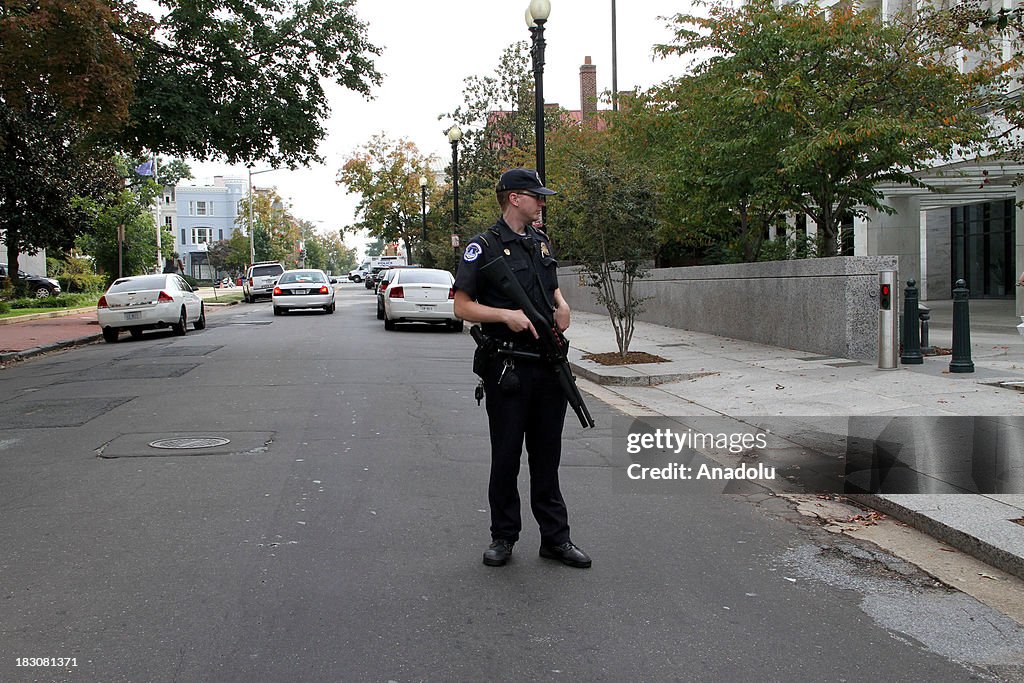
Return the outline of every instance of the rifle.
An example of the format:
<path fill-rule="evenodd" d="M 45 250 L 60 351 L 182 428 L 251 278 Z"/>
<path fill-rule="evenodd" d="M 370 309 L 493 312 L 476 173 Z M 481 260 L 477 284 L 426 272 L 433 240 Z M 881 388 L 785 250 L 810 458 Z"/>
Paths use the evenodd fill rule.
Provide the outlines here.
<path fill-rule="evenodd" d="M 504 258 L 498 257 L 482 267 L 479 272 L 522 310 L 537 331 L 542 352 L 542 359 L 552 366 L 562 390 L 584 428 L 596 426 L 577 387 L 567 359 L 568 341 L 556 328 L 552 317 L 544 315 L 536 308 L 512 272 Z"/>

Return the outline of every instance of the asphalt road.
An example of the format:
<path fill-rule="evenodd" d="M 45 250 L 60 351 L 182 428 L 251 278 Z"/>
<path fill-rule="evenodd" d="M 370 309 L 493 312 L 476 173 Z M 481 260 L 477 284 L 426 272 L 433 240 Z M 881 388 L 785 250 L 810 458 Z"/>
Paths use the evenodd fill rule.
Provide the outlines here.
<path fill-rule="evenodd" d="M 538 533 L 530 518 L 510 566 L 489 569 L 479 561 L 488 541 L 486 419 L 473 398 L 470 337 L 420 325 L 387 333 L 375 318 L 373 296 L 360 285 L 341 285 L 337 312 L 272 316 L 269 303 L 236 306 L 211 314 L 207 330 L 180 337 L 158 332 L 31 359 L 0 371 L 0 665 L 0 681 L 237 681 L 664 680 L 751 681 L 1023 679 L 1024 637 L 1014 622 L 902 564 L 794 521 L 787 504 L 765 496 L 621 494 L 612 490 L 612 408 L 588 398 L 598 429 L 582 431 L 569 414 L 562 479 L 575 541 L 595 557 L 592 570 L 575 570 L 537 557 Z M 230 438 L 227 446 L 183 451 L 152 449 L 152 440 L 187 437 Z M 73 666 L 23 666 L 21 658 L 74 658 Z"/>

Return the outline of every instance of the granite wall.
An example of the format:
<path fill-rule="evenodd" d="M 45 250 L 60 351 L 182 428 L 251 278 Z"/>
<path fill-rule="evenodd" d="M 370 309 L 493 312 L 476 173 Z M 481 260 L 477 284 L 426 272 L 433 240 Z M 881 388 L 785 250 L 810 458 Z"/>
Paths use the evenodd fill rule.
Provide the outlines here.
<path fill-rule="evenodd" d="M 862 256 L 676 268 L 652 269 L 648 277 L 635 283 L 636 295 L 649 298 L 637 320 L 731 338 L 746 340 L 833 357 L 877 361 L 878 312 L 878 271 L 897 269 L 898 258 L 894 256 Z M 559 269 L 560 288 L 572 309 L 607 314 L 596 302 L 593 289 L 582 283 L 578 266 Z"/>

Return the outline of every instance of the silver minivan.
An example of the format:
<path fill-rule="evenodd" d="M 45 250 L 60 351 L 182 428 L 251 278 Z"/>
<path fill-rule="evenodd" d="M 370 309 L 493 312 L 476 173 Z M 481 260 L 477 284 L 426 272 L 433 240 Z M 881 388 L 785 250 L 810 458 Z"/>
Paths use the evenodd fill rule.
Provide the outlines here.
<path fill-rule="evenodd" d="M 262 297 L 271 298 L 273 289 L 279 278 L 285 271 L 284 267 L 278 262 L 260 262 L 250 266 L 243 281 L 243 296 L 247 303 L 255 302 L 257 298 Z"/>

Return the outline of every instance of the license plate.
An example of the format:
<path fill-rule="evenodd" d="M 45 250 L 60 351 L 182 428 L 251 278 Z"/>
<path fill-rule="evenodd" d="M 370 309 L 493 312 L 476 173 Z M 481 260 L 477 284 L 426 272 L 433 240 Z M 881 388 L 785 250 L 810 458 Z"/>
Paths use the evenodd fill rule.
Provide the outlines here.
<path fill-rule="evenodd" d="M 295 289 L 297 290 L 293 290 L 289 293 L 296 295 L 303 295 L 307 294 L 307 290 L 303 289 Z"/>
<path fill-rule="evenodd" d="M 141 312 L 126 312 L 124 315 L 126 320 L 135 320 L 141 318 Z"/>
<path fill-rule="evenodd" d="M 417 304 L 417 308 L 422 311 L 430 311 L 434 310 L 435 306 L 431 304 Z"/>

